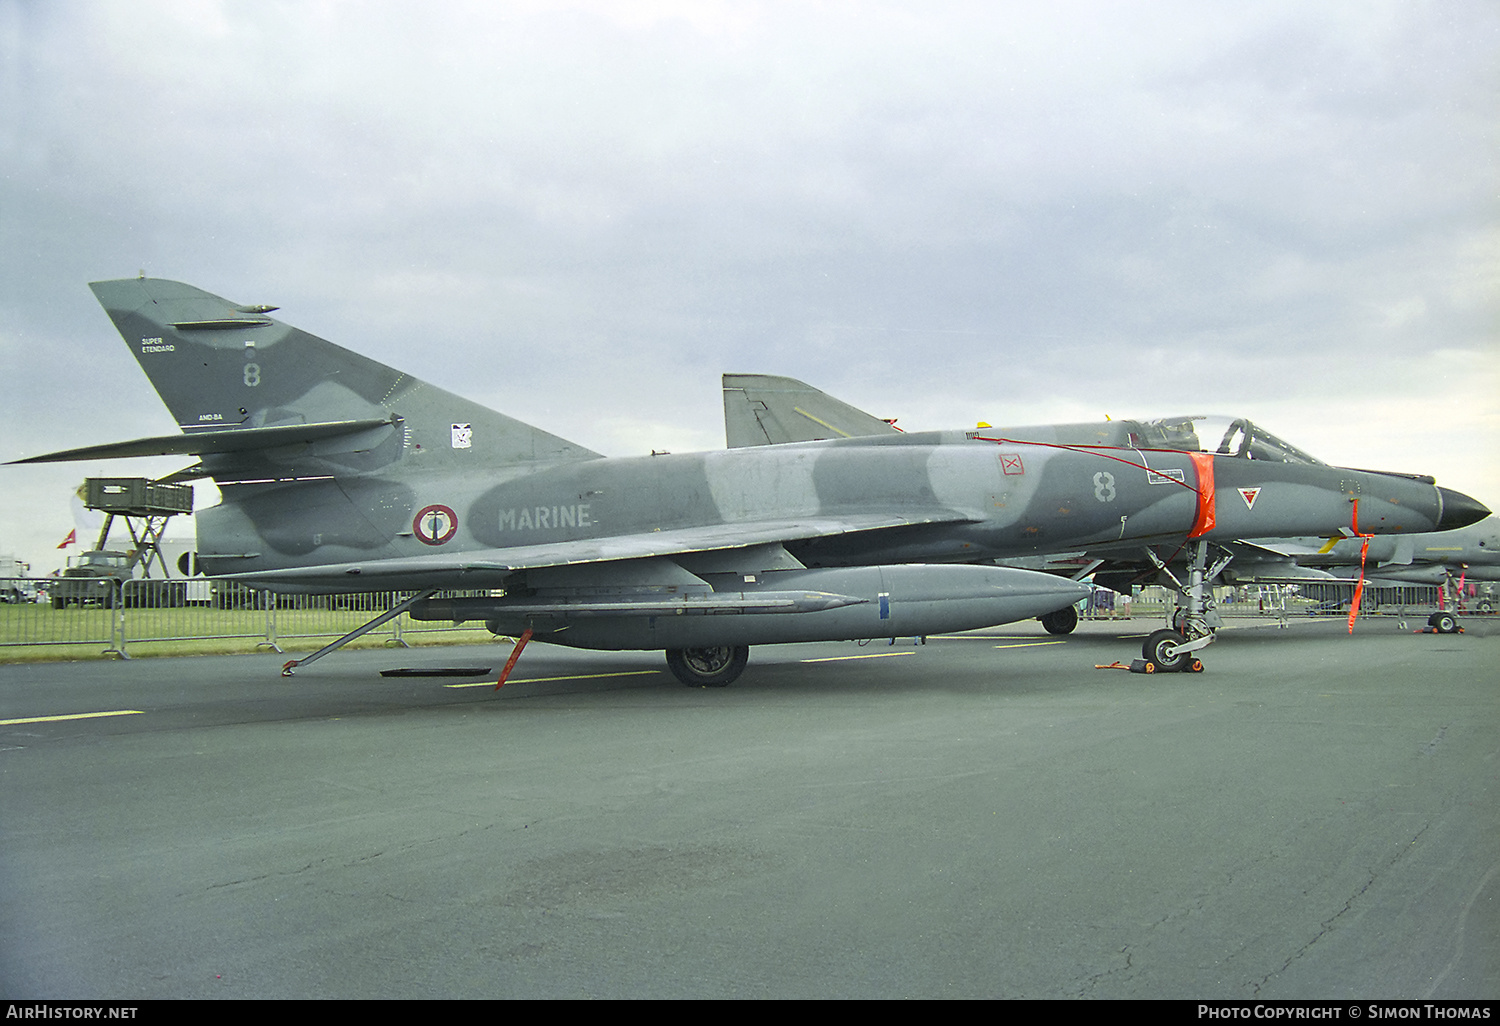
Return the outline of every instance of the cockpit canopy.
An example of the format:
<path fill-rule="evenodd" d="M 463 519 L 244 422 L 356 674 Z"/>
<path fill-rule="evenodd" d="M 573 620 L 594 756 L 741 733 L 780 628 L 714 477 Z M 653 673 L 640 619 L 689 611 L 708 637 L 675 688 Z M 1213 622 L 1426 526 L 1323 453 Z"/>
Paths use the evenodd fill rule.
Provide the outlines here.
<path fill-rule="evenodd" d="M 1092 447 L 1162 449 L 1198 452 L 1274 462 L 1323 466 L 1323 462 L 1276 436 L 1248 419 L 1223 416 L 1177 416 L 1148 421 L 1128 420 L 997 428 L 984 424 L 967 433 L 969 438 Z"/>
<path fill-rule="evenodd" d="M 1247 419 L 1218 416 L 1182 416 L 1149 421 L 1123 421 L 1130 438 L 1127 444 L 1147 448 L 1165 448 L 1218 454 L 1250 459 L 1299 464 L 1324 465 L 1320 461 Z"/>

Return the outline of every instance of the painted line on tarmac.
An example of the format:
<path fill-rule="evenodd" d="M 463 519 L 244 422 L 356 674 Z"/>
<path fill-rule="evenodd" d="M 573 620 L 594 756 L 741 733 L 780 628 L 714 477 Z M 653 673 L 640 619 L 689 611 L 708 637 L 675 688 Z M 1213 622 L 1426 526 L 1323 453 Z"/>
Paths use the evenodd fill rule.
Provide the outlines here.
<path fill-rule="evenodd" d="M 1001 640 L 1009 640 L 1018 641 L 1031 639 L 1035 635 L 1019 635 L 959 634 L 961 635 L 928 635 L 929 640 L 984 640 L 988 641 Z"/>
<path fill-rule="evenodd" d="M 96 712 L 8 719 L 0 720 L 0 725 L 13 725 L 74 720 L 144 714 L 142 710 L 116 710 Z"/>
<path fill-rule="evenodd" d="M 1066 644 L 1064 640 L 1055 640 L 1051 641 L 1039 641 L 1010 644 L 995 645 L 994 648 L 999 649 L 1007 649 L 1016 648 Z"/>
<path fill-rule="evenodd" d="M 518 684 L 606 678 L 654 675 L 664 672 L 659 670 L 645 670 L 641 671 L 629 671 L 571 675 L 537 678 L 519 679 L 507 681 L 507 685 Z M 494 687 L 493 681 L 486 680 L 477 682 L 457 684 L 447 684 L 442 686 L 449 688 Z"/>
<path fill-rule="evenodd" d="M 824 657 L 798 660 L 802 663 L 818 663 L 859 659 L 879 658 L 916 655 L 915 651 L 873 653 L 832 657 Z"/>

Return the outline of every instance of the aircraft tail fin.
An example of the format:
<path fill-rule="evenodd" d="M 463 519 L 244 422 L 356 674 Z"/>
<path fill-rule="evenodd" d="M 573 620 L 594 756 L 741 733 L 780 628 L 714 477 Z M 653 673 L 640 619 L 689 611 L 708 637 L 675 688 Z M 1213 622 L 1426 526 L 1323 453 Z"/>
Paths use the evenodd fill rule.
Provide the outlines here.
<path fill-rule="evenodd" d="M 727 444 L 729 448 L 901 433 L 892 422 L 873 416 L 796 379 L 770 375 L 748 374 L 724 374 L 722 380 Z"/>
<path fill-rule="evenodd" d="M 597 458 L 598 454 L 269 317 L 275 307 L 239 305 L 181 282 L 136 278 L 91 283 L 91 288 L 183 431 L 194 439 L 178 451 L 202 453 L 204 470 L 221 481 L 260 477 L 371 471 L 410 457 L 421 469 L 446 470 L 541 461 Z"/>

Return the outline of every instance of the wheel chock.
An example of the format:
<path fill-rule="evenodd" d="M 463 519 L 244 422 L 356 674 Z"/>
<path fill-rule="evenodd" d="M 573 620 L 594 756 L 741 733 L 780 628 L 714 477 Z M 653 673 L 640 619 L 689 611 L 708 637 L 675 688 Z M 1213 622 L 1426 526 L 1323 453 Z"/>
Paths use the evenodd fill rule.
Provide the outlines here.
<path fill-rule="evenodd" d="M 1129 665 L 1117 661 L 1111 664 L 1096 664 L 1095 669 L 1115 669 L 1126 670 L 1133 673 L 1156 673 L 1156 667 L 1154 663 L 1141 658 L 1133 659 Z"/>

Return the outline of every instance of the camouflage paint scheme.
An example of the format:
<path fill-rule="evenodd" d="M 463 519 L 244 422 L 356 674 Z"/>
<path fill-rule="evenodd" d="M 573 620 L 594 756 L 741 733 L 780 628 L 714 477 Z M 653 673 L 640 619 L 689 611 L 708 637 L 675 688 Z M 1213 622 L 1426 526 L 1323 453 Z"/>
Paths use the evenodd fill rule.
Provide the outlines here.
<path fill-rule="evenodd" d="M 1214 455 L 1216 529 L 1201 535 L 1235 556 L 1226 576 L 1239 581 L 1286 581 L 1328 579 L 1318 568 L 1359 568 L 1360 538 L 1324 543 L 1323 538 L 1360 532 L 1373 534 L 1369 558 L 1425 581 L 1441 577 L 1441 569 L 1408 567 L 1412 562 L 1472 567 L 1479 576 L 1500 557 L 1494 519 L 1465 528 L 1489 512 L 1473 499 L 1448 489 L 1435 489 L 1442 502 L 1435 534 L 1420 534 L 1398 515 L 1376 523 L 1371 516 L 1384 499 L 1387 505 L 1400 505 L 1405 481 L 1432 486 L 1431 477 L 1332 468 L 1244 419 L 1181 417 L 1146 422 L 1129 420 L 979 429 L 963 433 L 971 437 L 1002 437 L 1070 451 L 1097 452 L 1113 449 L 1141 453 L 1140 462 L 1154 464 L 1153 446 Z M 869 414 L 794 378 L 756 374 L 725 374 L 722 381 L 727 442 L 733 448 L 834 438 L 891 441 L 917 436 L 903 434 L 892 422 Z M 1065 573 L 1091 568 L 1098 580 L 1128 591 L 1130 582 L 1158 578 L 1156 565 L 1141 558 L 1142 545 L 1155 545 L 1158 557 L 1169 562 L 1184 547 L 1179 536 L 1160 539 L 1139 536 L 1137 545 L 1111 544 L 1103 537 L 1084 541 L 1073 550 L 1054 548 L 1017 557 L 1027 566 Z M 1314 514 L 1319 504 L 1313 492 L 1332 486 L 1348 499 L 1343 518 L 1326 519 L 1317 537 L 1289 538 L 1286 526 Z M 1199 434 L 1209 422 L 1217 426 L 1206 438 L 1222 439 L 1213 449 L 1201 445 Z M 1304 466 L 1305 474 L 1280 470 Z"/>
<path fill-rule="evenodd" d="M 196 514 L 200 562 L 208 573 L 281 591 L 336 592 L 401 589 L 505 589 L 504 596 L 430 600 L 412 615 L 487 620 L 498 633 L 531 626 L 538 638 L 588 647 L 720 646 L 822 638 L 881 637 L 988 625 L 1063 609 L 1088 589 L 1049 575 L 973 563 L 1001 557 L 1204 538 L 1320 534 L 1349 524 L 1357 497 L 1359 529 L 1376 534 L 1435 530 L 1477 503 L 1419 480 L 1319 466 L 1269 463 L 1164 449 L 1079 450 L 992 440 L 979 431 L 891 435 L 610 459 L 275 320 L 266 306 L 242 306 L 178 282 L 141 278 L 93 283 L 92 288 L 184 433 L 73 450 L 21 462 L 169 453 L 197 454 L 202 462 L 172 478 L 211 476 L 223 492 L 222 504 Z M 899 630 L 892 610 L 908 600 L 912 613 Z M 1252 507 L 1236 490 L 1260 488 Z"/>

